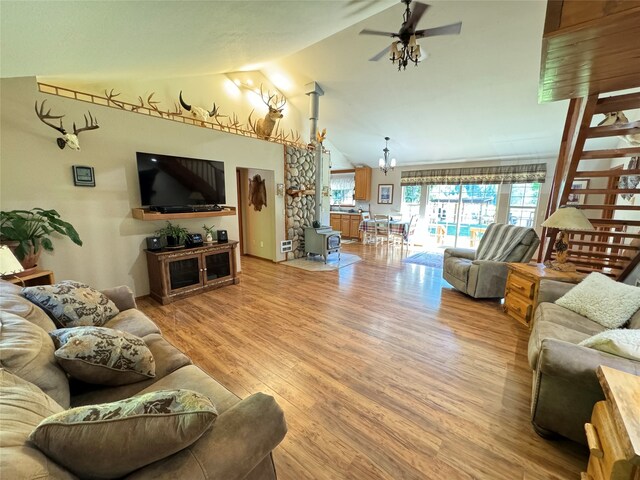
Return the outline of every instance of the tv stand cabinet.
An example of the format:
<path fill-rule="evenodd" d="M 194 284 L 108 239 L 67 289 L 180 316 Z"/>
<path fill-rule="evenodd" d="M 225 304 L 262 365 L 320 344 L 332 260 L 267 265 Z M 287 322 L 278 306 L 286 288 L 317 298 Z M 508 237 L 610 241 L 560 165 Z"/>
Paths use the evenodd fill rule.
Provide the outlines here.
<path fill-rule="evenodd" d="M 154 251 L 146 250 L 150 290 L 150 296 L 155 300 L 165 305 L 175 300 L 232 284 L 239 284 L 237 270 L 235 250 L 238 244 L 237 240 L 224 243 L 217 243 L 207 244 L 201 247 Z"/>

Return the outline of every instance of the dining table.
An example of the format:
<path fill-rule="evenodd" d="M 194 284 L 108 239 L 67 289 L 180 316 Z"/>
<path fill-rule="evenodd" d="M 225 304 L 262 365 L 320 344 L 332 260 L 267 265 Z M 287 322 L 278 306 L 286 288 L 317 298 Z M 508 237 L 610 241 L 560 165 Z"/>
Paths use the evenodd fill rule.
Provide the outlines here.
<path fill-rule="evenodd" d="M 388 222 L 389 230 L 390 234 L 402 235 L 405 241 L 408 233 L 409 222 L 401 220 L 389 220 L 391 221 L 383 220 L 368 219 L 366 220 L 362 220 L 359 227 L 359 230 L 368 234 L 376 235 L 376 225 L 386 225 Z"/>

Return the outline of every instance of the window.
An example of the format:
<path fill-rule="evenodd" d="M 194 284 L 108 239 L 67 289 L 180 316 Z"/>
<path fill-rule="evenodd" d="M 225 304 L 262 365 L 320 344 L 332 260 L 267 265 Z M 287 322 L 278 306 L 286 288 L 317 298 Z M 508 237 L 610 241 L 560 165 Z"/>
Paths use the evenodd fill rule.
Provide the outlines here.
<path fill-rule="evenodd" d="M 330 201 L 330 205 L 347 205 L 354 206 L 355 204 L 354 196 L 355 186 L 355 173 L 341 173 L 339 174 L 331 174 L 330 186 L 331 190 Z"/>
<path fill-rule="evenodd" d="M 524 183 L 522 184 L 512 184 L 511 189 L 509 212 L 508 223 L 526 227 L 535 227 L 534 223 L 538 204 L 541 183 Z"/>
<path fill-rule="evenodd" d="M 401 208 L 401 212 L 404 217 L 409 218 L 414 215 L 418 215 L 419 213 L 422 187 L 419 185 L 414 186 L 402 186 Z"/>

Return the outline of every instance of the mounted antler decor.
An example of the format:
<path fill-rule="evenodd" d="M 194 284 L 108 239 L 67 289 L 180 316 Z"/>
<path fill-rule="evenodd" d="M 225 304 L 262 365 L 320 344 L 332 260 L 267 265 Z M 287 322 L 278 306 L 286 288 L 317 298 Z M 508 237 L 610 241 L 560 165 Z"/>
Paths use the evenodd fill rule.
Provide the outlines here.
<path fill-rule="evenodd" d="M 190 112 L 191 116 L 195 119 L 205 122 L 211 122 L 214 120 L 218 123 L 217 119 L 220 117 L 226 117 L 226 115 L 219 115 L 220 107 L 216 106 L 214 101 L 212 110 L 208 111 L 205 109 L 197 106 L 193 106 L 186 104 L 182 97 L 182 91 L 180 91 L 179 98 L 180 103 L 184 109 Z"/>
<path fill-rule="evenodd" d="M 270 92 L 267 92 L 268 97 L 266 99 L 261 84 L 260 93 L 262 100 L 269 109 L 264 118 L 258 120 L 254 123 L 251 118 L 253 111 L 253 109 L 249 116 L 248 123 L 256 135 L 261 138 L 266 139 L 270 138 L 274 129 L 276 121 L 284 117 L 282 112 L 286 103 L 286 99 L 275 94 L 271 95 Z"/>
<path fill-rule="evenodd" d="M 75 122 L 73 124 L 73 133 L 67 133 L 63 126 L 62 121 L 63 115 L 59 116 L 51 115 L 51 108 L 45 114 L 44 107 L 46 101 L 44 99 L 39 110 L 36 100 L 35 105 L 35 110 L 38 117 L 42 122 L 61 133 L 62 137 L 57 138 L 57 143 L 60 149 L 63 149 L 67 145 L 72 149 L 79 151 L 80 147 L 78 137 L 80 132 L 90 130 L 94 130 L 99 128 L 97 121 L 89 111 L 89 120 L 85 114 L 85 127 L 77 128 Z M 59 127 L 45 121 L 53 119 L 60 119 L 60 125 Z"/>
<path fill-rule="evenodd" d="M 617 124 L 625 124 L 629 123 L 629 119 L 626 116 L 622 110 L 617 112 L 611 112 L 604 114 L 605 118 L 597 126 L 607 126 Z M 625 135 L 620 135 L 619 138 L 623 139 L 631 146 L 640 146 L 640 134 L 627 134 Z"/>

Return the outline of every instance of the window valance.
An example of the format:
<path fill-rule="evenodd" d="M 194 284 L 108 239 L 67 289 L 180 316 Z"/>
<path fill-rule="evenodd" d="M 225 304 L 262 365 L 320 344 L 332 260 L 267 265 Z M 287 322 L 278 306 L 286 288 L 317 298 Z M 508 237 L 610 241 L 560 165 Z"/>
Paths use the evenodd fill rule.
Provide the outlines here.
<path fill-rule="evenodd" d="M 428 185 L 443 184 L 447 185 L 458 184 L 485 184 L 544 183 L 546 176 L 546 163 L 535 164 L 504 166 L 464 168 L 435 169 L 411 171 L 402 171 L 401 176 L 401 185 Z"/>
<path fill-rule="evenodd" d="M 330 186 L 331 190 L 355 190 L 355 177 L 354 173 L 344 173 L 342 174 L 331 174 L 330 179 Z"/>

